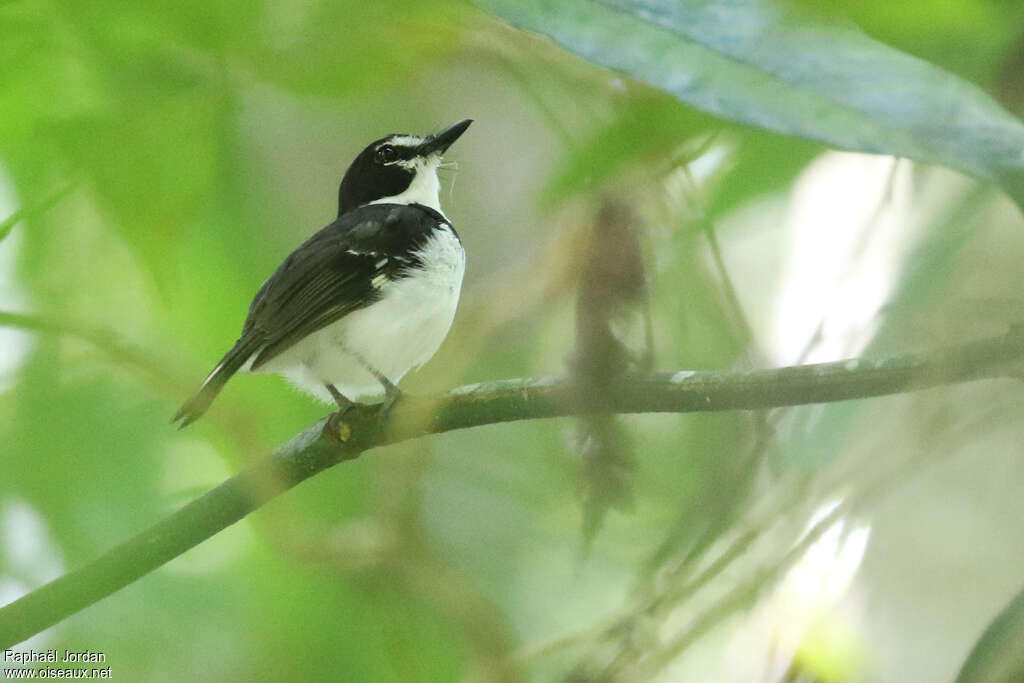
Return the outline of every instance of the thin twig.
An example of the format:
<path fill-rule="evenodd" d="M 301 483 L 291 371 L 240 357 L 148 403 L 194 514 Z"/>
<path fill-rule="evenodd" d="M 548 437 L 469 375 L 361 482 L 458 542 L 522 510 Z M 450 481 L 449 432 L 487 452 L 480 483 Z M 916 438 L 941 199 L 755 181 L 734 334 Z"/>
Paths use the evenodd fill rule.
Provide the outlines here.
<path fill-rule="evenodd" d="M 153 389 L 176 400 L 195 387 L 190 383 L 197 373 L 164 361 L 154 354 L 125 339 L 114 330 L 41 314 L 0 311 L 0 327 L 10 327 L 32 332 L 61 336 L 86 342 L 121 367 L 129 369 L 141 380 L 148 383 Z M 217 423 L 231 437 L 240 451 L 252 450 L 254 443 L 253 418 L 240 408 L 232 406 L 206 418 Z"/>
<path fill-rule="evenodd" d="M 848 505 L 839 505 L 827 515 L 815 523 L 791 549 L 775 564 L 759 571 L 748 581 L 734 589 L 697 619 L 690 627 L 679 633 L 662 647 L 638 663 L 638 671 L 622 672 L 624 680 L 650 680 L 690 645 L 731 614 L 755 601 L 765 586 L 775 582 L 806 553 L 810 546 L 818 540 L 822 534 L 843 518 L 848 511 Z"/>
<path fill-rule="evenodd" d="M 37 314 L 0 311 L 0 327 L 11 327 L 33 332 L 62 335 L 82 340 L 90 344 L 120 364 L 131 367 L 163 386 L 174 387 L 176 391 L 184 391 L 187 387 L 177 375 L 162 364 L 137 347 L 124 341 L 113 331 L 84 325 Z"/>
<path fill-rule="evenodd" d="M 22 221 L 47 211 L 58 203 L 75 188 L 74 184 L 70 184 L 46 198 L 26 208 L 17 210 L 7 218 L 0 222 L 0 241 L 4 240 L 18 223 Z"/>

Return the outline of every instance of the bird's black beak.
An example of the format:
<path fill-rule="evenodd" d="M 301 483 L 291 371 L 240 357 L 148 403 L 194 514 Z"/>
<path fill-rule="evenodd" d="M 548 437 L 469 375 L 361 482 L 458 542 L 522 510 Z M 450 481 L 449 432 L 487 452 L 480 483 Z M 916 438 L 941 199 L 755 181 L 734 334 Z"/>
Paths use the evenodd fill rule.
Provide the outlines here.
<path fill-rule="evenodd" d="M 465 119 L 430 137 L 419 146 L 419 153 L 425 156 L 432 154 L 442 154 L 465 132 L 473 121 L 470 119 Z"/>

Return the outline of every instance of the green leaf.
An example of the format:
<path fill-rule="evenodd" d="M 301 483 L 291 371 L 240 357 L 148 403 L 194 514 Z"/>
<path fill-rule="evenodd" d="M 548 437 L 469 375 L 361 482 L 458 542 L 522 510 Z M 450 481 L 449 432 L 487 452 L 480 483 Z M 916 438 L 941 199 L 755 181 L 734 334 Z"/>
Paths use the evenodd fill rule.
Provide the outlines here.
<path fill-rule="evenodd" d="M 619 70 L 668 92 L 689 105 L 728 120 L 855 151 L 886 154 L 945 165 L 998 184 L 1024 206 L 1024 125 L 978 88 L 934 66 L 878 42 L 852 28 L 817 24 L 771 3 L 742 0 L 481 0 L 482 5 L 520 28 L 545 34 L 562 46 L 592 62 Z"/>
<path fill-rule="evenodd" d="M 1022 589 L 989 625 L 973 648 L 954 683 L 1011 683 L 1024 680 L 1024 591 Z"/>

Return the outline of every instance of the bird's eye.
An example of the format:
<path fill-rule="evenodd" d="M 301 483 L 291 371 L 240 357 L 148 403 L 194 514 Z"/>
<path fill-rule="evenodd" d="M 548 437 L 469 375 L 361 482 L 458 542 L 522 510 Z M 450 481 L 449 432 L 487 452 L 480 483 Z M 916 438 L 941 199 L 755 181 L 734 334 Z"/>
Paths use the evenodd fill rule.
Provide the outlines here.
<path fill-rule="evenodd" d="M 389 163 L 394 161 L 399 157 L 396 151 L 391 145 L 383 145 L 376 152 L 377 159 L 382 163 Z"/>

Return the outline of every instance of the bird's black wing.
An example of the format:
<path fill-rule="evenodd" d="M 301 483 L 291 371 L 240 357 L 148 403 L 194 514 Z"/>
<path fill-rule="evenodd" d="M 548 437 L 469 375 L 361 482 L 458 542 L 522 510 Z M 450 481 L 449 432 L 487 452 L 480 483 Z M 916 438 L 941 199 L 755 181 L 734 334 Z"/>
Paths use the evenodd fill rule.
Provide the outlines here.
<path fill-rule="evenodd" d="M 229 379 L 252 358 L 252 367 L 257 368 L 306 336 L 352 312 L 379 299 L 381 286 L 402 273 L 403 269 L 420 265 L 416 252 L 433 228 L 445 218 L 431 209 L 417 205 L 380 204 L 366 206 L 347 212 L 296 249 L 263 285 L 254 298 L 240 338 L 207 377 L 197 392 L 184 403 L 173 419 L 185 427 L 203 414 Z"/>
<path fill-rule="evenodd" d="M 346 213 L 316 234 L 292 253 L 256 294 L 243 330 L 242 339 L 253 338 L 261 340 L 261 349 L 254 359 L 252 367 L 257 368 L 305 337 L 354 311 L 378 301 L 381 286 L 410 266 L 417 265 L 416 251 L 441 215 L 425 207 L 387 204 L 365 206 Z"/>

